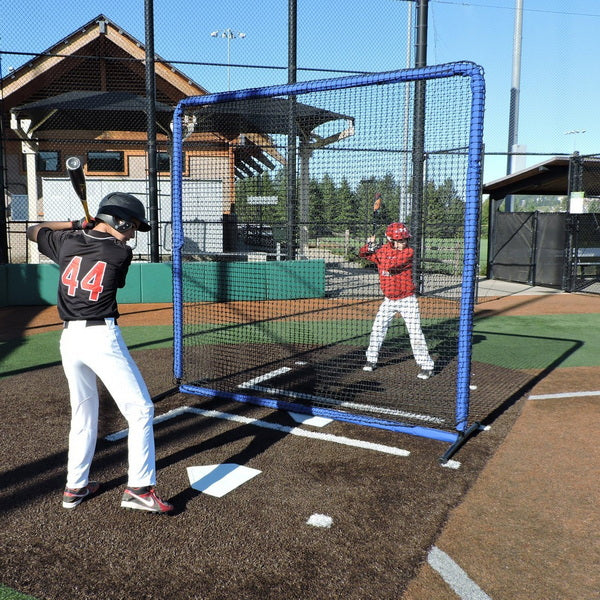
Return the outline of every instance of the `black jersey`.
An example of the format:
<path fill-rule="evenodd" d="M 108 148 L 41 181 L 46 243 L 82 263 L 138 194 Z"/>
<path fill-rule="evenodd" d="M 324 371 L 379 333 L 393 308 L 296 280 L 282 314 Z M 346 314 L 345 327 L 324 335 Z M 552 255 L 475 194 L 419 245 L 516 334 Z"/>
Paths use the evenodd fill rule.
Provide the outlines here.
<path fill-rule="evenodd" d="M 43 227 L 39 230 L 37 239 L 39 251 L 59 265 L 58 311 L 61 318 L 66 321 L 109 318 L 115 318 L 119 316 L 116 296 L 117 290 L 125 285 L 126 276 L 132 259 L 132 249 L 125 243 L 106 233 L 93 230 L 63 231 L 54 231 Z"/>

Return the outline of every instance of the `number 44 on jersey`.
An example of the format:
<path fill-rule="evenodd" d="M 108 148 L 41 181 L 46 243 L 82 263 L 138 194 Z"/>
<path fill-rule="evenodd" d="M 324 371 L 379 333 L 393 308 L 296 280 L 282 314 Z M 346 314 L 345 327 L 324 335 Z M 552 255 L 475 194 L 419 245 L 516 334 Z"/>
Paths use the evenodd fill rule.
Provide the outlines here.
<path fill-rule="evenodd" d="M 66 286 L 68 295 L 74 297 L 78 288 L 89 292 L 89 301 L 98 301 L 100 295 L 103 290 L 102 282 L 105 274 L 107 263 L 103 261 L 97 261 L 87 273 L 80 279 L 80 270 L 82 259 L 80 256 L 74 256 L 63 272 L 61 278 L 61 283 Z"/>

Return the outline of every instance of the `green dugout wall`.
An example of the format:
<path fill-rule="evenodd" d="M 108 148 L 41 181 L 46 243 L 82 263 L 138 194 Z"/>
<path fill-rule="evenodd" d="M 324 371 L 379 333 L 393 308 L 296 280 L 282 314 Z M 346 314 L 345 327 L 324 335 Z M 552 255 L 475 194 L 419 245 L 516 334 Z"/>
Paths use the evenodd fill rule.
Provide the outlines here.
<path fill-rule="evenodd" d="M 200 292 L 197 297 L 199 301 L 249 300 L 270 300 L 315 297 L 323 297 L 325 293 L 325 263 L 321 260 L 305 261 L 227 262 L 198 262 L 187 265 L 185 275 Z M 54 264 L 9 264 L 0 266 L 0 307 L 30 305 L 56 305 L 58 278 L 58 267 Z M 172 263 L 133 263 L 130 267 L 126 286 L 117 293 L 118 303 L 172 303 Z M 244 281 L 253 281 L 251 286 L 243 285 Z"/>

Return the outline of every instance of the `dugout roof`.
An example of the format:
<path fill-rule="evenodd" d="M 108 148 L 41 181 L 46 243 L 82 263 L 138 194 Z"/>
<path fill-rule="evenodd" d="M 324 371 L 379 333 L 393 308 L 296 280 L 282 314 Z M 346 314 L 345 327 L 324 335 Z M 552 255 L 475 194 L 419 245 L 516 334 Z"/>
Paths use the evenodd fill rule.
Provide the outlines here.
<path fill-rule="evenodd" d="M 130 131 L 142 132 L 147 130 L 147 101 L 144 97 L 124 91 L 72 91 L 11 108 L 11 115 L 18 121 L 30 119 L 29 131 L 67 130 Z M 289 102 L 285 99 L 273 98 L 257 100 L 242 100 L 203 106 L 195 112 L 196 120 L 193 131 L 216 133 L 230 139 L 246 134 L 286 134 L 288 129 Z M 300 103 L 295 103 L 296 128 L 303 139 L 320 139 L 313 131 L 324 123 L 341 119 L 353 124 L 353 119 L 338 113 Z M 262 146 L 266 140 L 247 140 L 235 150 L 236 172 L 241 177 L 263 171 L 263 166 L 275 168 Z M 158 129 L 164 134 L 169 135 L 174 107 L 161 102 L 155 102 L 155 116 Z M 277 153 L 270 152 L 276 158 L 280 158 Z"/>
<path fill-rule="evenodd" d="M 556 156 L 550 159 L 483 185 L 482 192 L 490 195 L 490 200 L 499 200 L 514 194 L 548 196 L 561 196 L 568 195 L 570 156 Z"/>
<path fill-rule="evenodd" d="M 187 134 L 216 132 L 231 140 L 240 138 L 240 144 L 236 146 L 236 174 L 241 177 L 263 172 L 263 164 L 270 168 L 275 168 L 268 155 L 283 163 L 285 159 L 275 147 L 263 149 L 252 138 L 259 135 L 266 139 L 273 135 L 285 135 L 289 133 L 290 102 L 287 98 L 254 98 L 202 105 L 193 109 L 193 127 Z M 303 143 L 311 147 L 323 146 L 337 141 L 352 134 L 354 127 L 354 118 L 310 105 L 294 102 L 294 121 L 297 134 Z M 341 120 L 345 121 L 347 127 L 324 138 L 316 133 L 316 129 L 323 124 Z"/>

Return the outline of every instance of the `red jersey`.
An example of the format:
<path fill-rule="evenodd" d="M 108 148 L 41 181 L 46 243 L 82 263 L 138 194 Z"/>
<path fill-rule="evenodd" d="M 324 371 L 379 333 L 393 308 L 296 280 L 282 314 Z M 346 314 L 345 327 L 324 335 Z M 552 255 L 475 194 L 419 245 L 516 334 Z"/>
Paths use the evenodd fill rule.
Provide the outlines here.
<path fill-rule="evenodd" d="M 368 260 L 376 264 L 378 269 L 380 286 L 383 293 L 387 298 L 394 300 L 404 298 L 415 294 L 415 287 L 413 281 L 413 276 L 412 267 L 414 254 L 414 250 L 408 246 L 399 250 L 395 249 L 392 243 L 388 242 L 373 252 L 369 251 L 368 243 L 359 249 L 359 256 Z"/>

